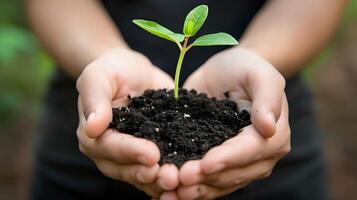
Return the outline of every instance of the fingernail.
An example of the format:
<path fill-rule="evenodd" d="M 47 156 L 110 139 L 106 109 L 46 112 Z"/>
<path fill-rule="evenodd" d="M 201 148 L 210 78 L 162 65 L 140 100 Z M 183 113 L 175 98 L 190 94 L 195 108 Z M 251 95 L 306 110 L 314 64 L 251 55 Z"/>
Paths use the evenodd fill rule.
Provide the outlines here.
<path fill-rule="evenodd" d="M 169 189 L 161 178 L 159 178 L 158 181 L 159 186 L 166 190 L 168 190 Z"/>
<path fill-rule="evenodd" d="M 138 159 L 139 162 L 143 164 L 148 164 L 148 163 L 147 159 L 143 156 L 139 156 Z"/>
<path fill-rule="evenodd" d="M 275 114 L 271 112 L 269 114 L 268 112 L 268 117 L 270 121 L 274 124 L 276 123 L 276 121 Z"/>
<path fill-rule="evenodd" d="M 207 171 L 206 173 L 210 174 L 218 172 L 224 169 L 225 168 L 225 164 L 221 163 L 220 163 L 216 165 Z"/>
<path fill-rule="evenodd" d="M 136 175 L 137 180 L 143 183 L 145 183 L 145 180 L 141 172 L 137 172 Z"/>
<path fill-rule="evenodd" d="M 94 119 L 96 114 L 94 113 L 96 112 L 92 112 L 92 114 L 91 112 L 87 119 L 87 123 L 88 122 Z"/>

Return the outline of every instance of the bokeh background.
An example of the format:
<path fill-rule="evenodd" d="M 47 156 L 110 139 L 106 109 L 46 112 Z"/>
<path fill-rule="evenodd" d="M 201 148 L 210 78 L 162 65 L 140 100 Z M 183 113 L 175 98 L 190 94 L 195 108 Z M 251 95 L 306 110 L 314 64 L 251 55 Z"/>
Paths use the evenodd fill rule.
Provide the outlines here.
<path fill-rule="evenodd" d="M 54 62 L 40 45 L 27 26 L 22 0 L 0 0 L 0 196 L 0 200 L 26 199 L 31 177 L 32 145 L 42 107 L 42 99 L 47 87 L 47 83 L 54 69 Z M 324 131 L 325 152 L 328 164 L 329 182 L 333 199 L 339 200 L 352 199 L 357 196 L 357 108 L 356 104 L 357 94 L 357 1 L 351 1 L 344 15 L 343 20 L 336 34 L 324 51 L 311 62 L 304 72 L 304 78 L 313 91 L 316 99 L 316 110 L 320 124 Z"/>

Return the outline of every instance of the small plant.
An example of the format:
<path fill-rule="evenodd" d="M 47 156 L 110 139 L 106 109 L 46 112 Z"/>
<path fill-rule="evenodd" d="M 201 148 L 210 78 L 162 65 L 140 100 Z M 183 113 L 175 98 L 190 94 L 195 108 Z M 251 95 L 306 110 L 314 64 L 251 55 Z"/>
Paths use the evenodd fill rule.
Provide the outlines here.
<path fill-rule="evenodd" d="M 226 45 L 235 45 L 239 43 L 230 35 L 222 32 L 200 36 L 190 44 L 188 44 L 189 38 L 193 36 L 197 33 L 204 23 L 208 15 L 208 5 L 199 5 L 188 13 L 185 20 L 183 28 L 183 34 L 175 33 L 168 29 L 153 21 L 149 21 L 140 19 L 133 20 L 133 24 L 134 23 L 145 30 L 157 36 L 168 40 L 176 43 L 180 50 L 180 52 L 176 68 L 174 86 L 174 96 L 176 99 L 178 98 L 179 80 L 180 73 L 182 65 L 186 52 L 194 46 L 203 46 Z"/>

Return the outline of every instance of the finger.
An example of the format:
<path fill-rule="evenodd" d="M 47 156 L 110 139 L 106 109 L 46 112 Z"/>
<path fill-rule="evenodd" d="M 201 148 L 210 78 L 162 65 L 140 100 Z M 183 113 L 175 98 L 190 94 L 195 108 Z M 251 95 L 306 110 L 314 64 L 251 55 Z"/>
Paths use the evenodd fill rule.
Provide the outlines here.
<path fill-rule="evenodd" d="M 185 186 L 179 187 L 177 191 L 178 195 L 181 200 L 208 200 L 215 199 L 222 196 L 229 194 L 238 189 L 241 186 L 230 187 L 232 188 L 220 189 L 203 184 L 199 184 L 197 185 L 189 186 Z"/>
<path fill-rule="evenodd" d="M 77 104 L 78 108 L 78 114 L 79 122 L 76 133 L 77 133 L 77 136 L 79 140 L 80 135 L 85 134 L 86 119 L 85 118 L 83 111 L 82 104 L 79 96 L 78 98 Z"/>
<path fill-rule="evenodd" d="M 226 97 L 227 97 L 232 101 L 236 102 L 237 106 L 238 106 L 239 111 L 245 110 L 251 113 L 252 106 L 252 102 L 251 101 L 247 95 L 245 91 L 241 91 L 237 90 L 238 91 L 232 91 L 228 93 L 226 93 Z"/>
<path fill-rule="evenodd" d="M 200 174 L 199 175 L 200 182 L 194 184 L 205 184 L 214 187 L 222 189 L 233 187 L 244 183 L 248 183 L 257 180 L 268 177 L 272 173 L 273 168 L 277 161 L 272 159 L 264 160 L 254 164 L 246 167 L 230 169 L 226 170 L 213 174 L 208 175 Z"/>
<path fill-rule="evenodd" d="M 84 115 L 87 121 L 86 128 L 86 133 L 89 137 L 94 138 L 98 136 L 106 130 L 112 118 L 112 110 L 111 101 L 113 96 L 112 91 L 114 91 L 111 86 L 110 82 L 104 73 L 97 70 L 94 67 L 88 66 L 82 73 L 77 82 L 77 88 L 82 103 L 82 107 Z"/>
<path fill-rule="evenodd" d="M 110 160 L 119 164 L 133 164 L 140 163 L 146 165 L 152 165 L 158 162 L 160 158 L 160 153 L 158 147 L 153 143 L 145 139 L 139 138 L 126 134 L 120 133 L 112 129 L 109 129 L 96 139 L 89 138 L 86 134 L 83 133 L 79 127 L 77 130 L 77 136 L 79 141 L 80 147 L 81 152 L 88 156 L 92 158 L 104 158 Z"/>
<path fill-rule="evenodd" d="M 83 125 L 85 127 L 86 120 L 84 115 L 83 110 L 82 102 L 80 96 L 79 96 L 77 101 L 78 113 L 79 121 L 80 125 Z"/>
<path fill-rule="evenodd" d="M 270 159 L 264 160 L 249 166 L 245 167 L 230 169 L 219 172 L 212 174 L 205 174 L 201 171 L 200 166 L 200 161 L 190 161 L 183 165 L 180 171 L 180 181 L 184 186 L 188 186 L 198 184 L 205 184 L 213 186 L 222 189 L 235 186 L 243 182 L 250 182 L 250 181 L 262 178 L 269 176 L 277 160 Z"/>
<path fill-rule="evenodd" d="M 282 101 L 284 93 L 285 84 L 285 80 L 281 74 L 273 67 L 263 67 L 256 70 L 251 70 L 251 72 L 248 76 L 248 93 L 252 100 L 252 105 L 251 120 L 254 125 L 262 135 L 267 138 L 272 137 L 275 132 L 276 124 L 277 121 L 280 117 L 282 106 Z"/>
<path fill-rule="evenodd" d="M 199 77 L 203 70 L 201 66 L 200 68 L 193 72 L 194 73 L 190 75 L 184 83 L 183 86 L 183 88 L 186 88 L 187 90 L 191 90 L 193 89 L 199 92 L 199 93 L 203 92 L 205 93 L 209 93 L 206 89 L 204 84 L 202 84 L 202 78 Z M 207 94 L 209 95 L 211 94 Z"/>
<path fill-rule="evenodd" d="M 245 166 L 255 162 L 258 160 L 262 159 L 266 144 L 268 140 L 262 137 L 251 124 L 250 126 L 245 127 L 243 131 L 235 137 L 230 139 L 226 141 L 222 144 L 211 149 L 206 154 L 202 159 L 201 164 L 201 168 L 204 174 L 211 174 L 226 169 Z"/>
<path fill-rule="evenodd" d="M 234 137 L 224 142 L 223 144 L 213 148 L 205 154 L 201 162 L 201 168 L 204 174 L 210 174 L 227 169 L 246 166 L 260 160 L 275 157 L 280 158 L 285 155 L 290 151 L 290 128 L 288 122 L 288 109 L 286 97 L 284 96 L 282 114 L 277 123 L 277 130 L 275 135 L 269 139 L 263 138 L 253 125 L 245 127 L 241 133 Z"/>
<path fill-rule="evenodd" d="M 201 183 L 204 179 L 204 174 L 203 174 L 201 169 L 200 160 L 195 160 L 191 161 L 187 161 L 180 169 L 179 174 L 179 179 L 181 184 L 187 186 L 196 184 Z"/>
<path fill-rule="evenodd" d="M 173 88 L 174 82 L 171 76 L 166 73 L 160 69 L 158 68 L 157 67 L 154 73 L 154 77 L 155 77 L 153 81 L 152 88 L 153 89 L 163 89 L 161 88 L 171 89 Z"/>
<path fill-rule="evenodd" d="M 95 141 L 93 148 L 95 154 L 118 163 L 119 164 L 139 163 L 147 165 L 152 165 L 159 162 L 160 156 L 160 152 L 157 146 L 152 142 L 148 140 L 142 138 L 138 138 L 128 134 L 120 133 L 111 129 L 105 132 L 99 137 Z"/>
<path fill-rule="evenodd" d="M 179 198 L 175 191 L 166 191 L 168 192 L 163 192 L 160 197 L 160 200 L 179 200 Z"/>
<path fill-rule="evenodd" d="M 173 164 L 163 164 L 165 165 L 161 166 L 158 176 L 157 182 L 159 186 L 166 190 L 172 190 L 176 188 L 179 184 L 178 171 L 177 167 Z"/>
<path fill-rule="evenodd" d="M 147 166 L 138 164 L 130 165 L 120 165 L 116 163 L 107 160 L 101 159 L 96 159 L 94 161 L 98 169 L 106 176 L 113 179 L 126 182 L 133 184 L 144 184 L 153 182 L 156 178 L 157 174 L 159 170 L 159 166 L 158 164 L 151 166 Z"/>
<path fill-rule="evenodd" d="M 155 199 L 159 199 L 157 195 L 161 193 L 160 199 L 173 200 L 178 200 L 178 197 L 174 191 L 167 191 L 170 190 L 177 189 L 175 188 L 179 185 L 178 176 L 178 170 L 176 166 L 172 164 L 164 164 L 160 169 L 157 176 L 157 180 L 155 184 L 151 184 L 148 186 L 143 187 L 143 190 L 148 192 L 146 193 L 152 197 L 155 197 Z"/>
<path fill-rule="evenodd" d="M 153 199 L 157 200 L 160 199 L 161 194 L 164 192 L 164 189 L 163 189 L 155 182 L 147 184 L 141 184 L 137 182 L 137 183 L 133 185 L 140 190 L 143 191 L 149 196 Z"/>

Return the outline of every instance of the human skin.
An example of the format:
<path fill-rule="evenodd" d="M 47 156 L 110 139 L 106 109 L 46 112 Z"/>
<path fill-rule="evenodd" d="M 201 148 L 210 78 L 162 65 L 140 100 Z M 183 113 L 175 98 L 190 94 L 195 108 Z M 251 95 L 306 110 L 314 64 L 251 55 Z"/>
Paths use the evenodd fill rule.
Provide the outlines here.
<path fill-rule="evenodd" d="M 135 96 L 150 88 L 173 87 L 173 80 L 168 75 L 154 65 L 143 55 L 130 49 L 123 40 L 115 26 L 103 9 L 99 2 L 91 0 L 27 0 L 27 8 L 29 19 L 35 33 L 67 74 L 77 81 L 77 87 L 79 94 L 78 104 L 80 121 L 77 131 L 77 136 L 79 140 L 79 148 L 85 155 L 92 159 L 102 173 L 108 177 L 130 183 L 153 197 L 158 197 L 163 191 L 171 190 L 178 186 L 178 169 L 173 165 L 158 166 L 160 155 L 157 146 L 152 142 L 130 136 L 107 129 L 112 117 L 111 106 L 125 103 L 125 97 L 129 94 Z"/>
<path fill-rule="evenodd" d="M 75 80 L 81 75 L 77 82 L 77 88 L 79 92 L 79 109 L 80 122 L 77 132 L 79 138 L 81 151 L 94 160 L 104 175 L 131 183 L 154 198 L 169 199 L 213 199 L 230 193 L 254 180 L 267 176 L 277 161 L 290 150 L 287 103 L 283 89 L 285 85 L 284 77 L 288 78 L 300 71 L 302 66 L 323 47 L 335 30 L 346 0 L 312 0 L 281 0 L 269 1 L 253 20 L 241 40 L 241 45 L 219 53 L 211 58 L 189 78 L 185 84 L 185 88 L 193 88 L 211 95 L 220 97 L 222 91 L 230 91 L 232 99 L 252 110 L 252 124 L 236 137 L 209 151 L 202 160 L 187 162 L 179 172 L 174 166 L 157 167 L 158 150 L 155 145 L 141 139 L 130 137 L 125 134 L 116 134 L 106 128 L 111 120 L 111 106 L 127 93 L 138 94 L 147 88 L 169 87 L 171 80 L 166 74 L 151 64 L 145 56 L 136 53 L 127 46 L 114 24 L 98 2 L 94 0 L 26 0 L 29 19 L 36 34 L 63 69 Z M 145 81 L 137 81 L 132 75 L 144 69 L 151 74 L 149 80 L 165 80 L 161 82 Z M 243 154 L 243 149 L 231 148 L 236 143 L 247 145 L 244 154 L 251 156 L 235 159 L 237 155 Z M 215 64 L 228 60 L 235 61 L 224 65 L 224 70 L 218 72 Z M 121 156 L 113 153 L 128 145 L 132 146 Z M 136 65 L 131 73 L 124 72 L 126 67 L 134 63 Z M 124 143 L 117 139 L 107 139 L 115 136 L 125 138 Z M 136 176 L 139 171 L 146 176 L 140 180 Z M 246 66 L 256 69 L 261 73 L 254 74 Z M 268 98 L 264 91 L 267 86 L 271 92 Z M 150 144 L 151 148 L 143 147 L 143 143 Z M 222 83 L 228 80 L 236 85 Z M 134 168 L 122 167 L 131 164 Z M 116 76 L 116 74 L 127 74 L 124 76 Z M 244 178 L 241 174 L 250 174 Z M 225 155 L 217 158 L 216 154 Z M 233 70 L 229 70 L 233 66 L 237 67 Z M 106 75 L 114 73 L 110 78 Z M 208 182 L 216 182 L 210 186 Z M 232 150 L 233 154 L 225 153 Z M 203 76 L 216 78 L 208 79 Z"/>
<path fill-rule="evenodd" d="M 181 184 L 176 193 L 166 192 L 161 196 L 167 196 L 173 199 L 214 199 L 228 194 L 246 185 L 255 180 L 269 176 L 275 164 L 280 159 L 290 151 L 290 129 L 288 123 L 288 106 L 284 92 L 285 82 L 281 77 L 288 78 L 299 72 L 304 64 L 322 49 L 335 30 L 347 1 L 342 0 L 317 0 L 313 1 L 307 0 L 277 0 L 268 2 L 253 20 L 242 38 L 239 46 L 219 53 L 210 58 L 207 62 L 189 77 L 184 86 L 188 88 L 194 88 L 209 95 L 221 98 L 224 91 L 230 91 L 232 100 L 242 107 L 251 110 L 252 125 L 246 128 L 239 135 L 212 149 L 200 160 L 187 162 L 180 170 L 179 175 Z M 276 123 L 269 123 L 272 117 Z"/>

